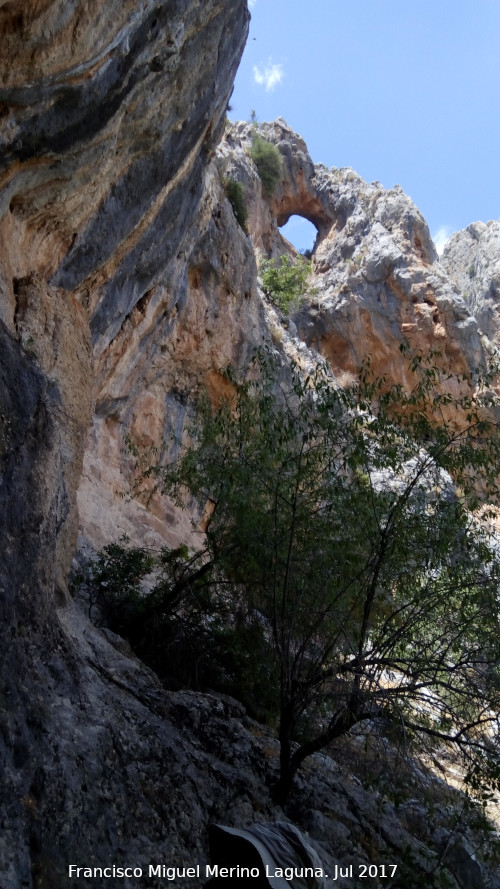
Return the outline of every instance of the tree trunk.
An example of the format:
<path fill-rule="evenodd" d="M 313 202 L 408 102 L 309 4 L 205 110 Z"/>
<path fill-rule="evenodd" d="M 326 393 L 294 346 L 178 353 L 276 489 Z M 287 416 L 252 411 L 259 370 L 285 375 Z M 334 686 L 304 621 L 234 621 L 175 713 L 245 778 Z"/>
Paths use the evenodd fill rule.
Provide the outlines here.
<path fill-rule="evenodd" d="M 285 805 L 291 790 L 294 772 L 291 767 L 292 757 L 291 739 L 292 727 L 292 716 L 291 705 L 289 704 L 282 709 L 280 720 L 279 734 L 280 752 L 280 776 L 273 793 L 275 801 L 281 806 Z"/>
<path fill-rule="evenodd" d="M 327 729 L 315 738 L 299 746 L 292 755 L 291 741 L 292 733 L 292 721 L 289 714 L 285 712 L 282 716 L 279 733 L 280 749 L 280 778 L 276 785 L 273 796 L 276 802 L 284 808 L 292 788 L 294 776 L 303 761 L 309 756 L 323 749 L 331 742 L 349 731 L 353 725 L 371 714 L 364 712 L 360 703 L 352 699 L 348 705 L 332 719 Z"/>

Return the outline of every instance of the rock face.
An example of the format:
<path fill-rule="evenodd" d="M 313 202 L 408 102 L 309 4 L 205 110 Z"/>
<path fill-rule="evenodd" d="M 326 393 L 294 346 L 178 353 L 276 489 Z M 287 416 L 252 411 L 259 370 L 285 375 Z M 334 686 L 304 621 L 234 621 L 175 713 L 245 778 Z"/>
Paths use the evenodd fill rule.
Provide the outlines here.
<path fill-rule="evenodd" d="M 173 325 L 180 344 L 196 334 L 193 315 L 203 331 L 211 325 L 217 295 L 210 290 L 210 253 L 219 221 L 202 197 L 207 185 L 207 163 L 219 140 L 232 83 L 246 37 L 248 14 L 245 2 L 178 0 L 136 3 L 46 2 L 0 4 L 0 298 L 1 352 L 0 435 L 2 544 L 0 578 L 2 654 L 1 701 L 4 714 L 0 744 L 2 831 L 0 857 L 3 888 L 65 885 L 66 864 L 81 857 L 108 859 L 121 843 L 138 861 L 142 833 L 129 823 L 133 800 L 122 781 L 136 759 L 153 757 L 158 804 L 164 806 L 160 778 L 168 744 L 151 741 L 146 717 L 134 726 L 129 714 L 117 719 L 122 705 L 89 680 L 93 668 L 68 625 L 70 611 L 56 612 L 67 594 L 66 581 L 76 543 L 76 496 L 91 416 L 107 430 L 98 452 L 107 466 L 113 433 L 135 372 L 126 362 L 136 346 L 151 377 L 151 393 L 141 381 L 125 411 L 146 426 L 144 402 L 153 404 L 161 354 L 173 376 L 172 391 L 159 381 L 164 417 L 167 404 L 182 412 L 182 397 L 175 396 L 175 363 L 165 345 Z M 243 235 L 226 272 L 237 262 L 236 285 L 244 284 L 241 296 L 220 277 L 221 303 L 239 324 L 237 302 L 252 303 L 249 315 L 259 316 L 246 279 L 256 263 Z M 156 856 L 166 857 L 173 838 L 158 817 L 158 829 L 150 834 Z M 200 304 L 183 313 L 190 289 L 200 293 Z M 209 346 L 201 348 L 206 374 L 212 369 Z M 206 234 L 197 240 L 187 234 L 195 221 Z M 231 358 L 238 342 L 237 332 L 225 352 Z M 110 816 L 106 801 L 115 800 L 117 816 Z M 179 814 L 186 803 L 178 796 Z"/>
<path fill-rule="evenodd" d="M 68 348 L 68 358 L 86 348 L 89 326 L 97 370 L 80 375 L 88 404 L 63 405 L 70 414 L 73 409 L 85 428 L 93 400 L 97 403 L 97 417 L 111 427 L 118 421 L 113 387 L 109 382 L 109 365 L 126 352 L 130 319 L 144 321 L 134 333 L 134 351 L 152 360 L 151 326 L 156 326 L 159 350 L 175 317 L 186 303 L 193 238 L 188 232 L 201 208 L 207 162 L 221 135 L 227 101 L 246 35 L 248 15 L 244 1 L 230 3 L 212 0 L 202 5 L 184 0 L 143 3 L 81 2 L 7 3 L 0 6 L 0 33 L 3 47 L 0 65 L 0 255 L 1 319 L 27 343 L 40 344 L 40 322 L 23 303 L 22 293 L 29 287 L 31 304 L 42 303 L 75 305 L 74 318 L 84 317 L 80 343 Z M 108 465 L 113 428 L 100 450 Z M 81 473 L 82 444 L 75 446 L 76 473 Z M 69 490 L 71 520 L 74 527 L 74 483 Z M 129 398 L 128 412 L 134 411 L 127 386 L 117 399 Z M 79 367 L 69 374 L 77 380 Z M 52 367 L 53 378 L 62 375 Z"/>
<path fill-rule="evenodd" d="M 310 296 L 306 296 L 302 309 L 292 317 L 301 339 L 327 358 L 338 374 L 355 374 L 366 356 L 370 355 L 376 373 L 385 374 L 392 380 L 403 381 L 404 365 L 398 347 L 404 340 L 415 350 L 427 351 L 430 346 L 442 353 L 443 367 L 456 370 L 479 366 L 484 353 L 477 322 L 455 284 L 440 265 L 425 220 L 399 186 L 387 191 L 378 183 L 367 184 L 351 169 L 328 169 L 311 161 L 304 142 L 281 120 L 259 127 L 265 139 L 275 143 L 284 161 L 283 181 L 269 202 L 263 201 L 258 176 L 245 151 L 251 144 L 252 126 L 245 124 L 236 125 L 220 150 L 225 156 L 228 172 L 247 186 L 250 215 L 249 226 L 256 249 L 267 255 L 278 256 L 291 249 L 278 230 L 294 214 L 303 216 L 315 225 L 318 233 L 313 253 L 314 274 L 310 284 Z"/>
<path fill-rule="evenodd" d="M 499 311 L 500 303 L 500 221 L 491 221 L 487 223 L 477 222 L 469 226 L 464 230 L 452 235 L 443 252 L 442 264 L 460 292 L 470 310 L 475 316 L 482 333 L 498 346 L 500 323 Z"/>
<path fill-rule="evenodd" d="M 170 433 L 181 434 L 189 400 L 202 384 L 215 392 L 219 384 L 220 370 L 230 363 L 236 367 L 244 365 L 264 333 L 262 310 L 257 294 L 255 257 L 250 242 L 238 225 L 215 170 L 210 166 L 203 178 L 204 189 L 196 220 L 188 228 L 175 257 L 164 272 L 158 285 L 139 301 L 107 348 L 96 357 L 94 395 L 96 407 L 79 492 L 79 511 L 85 534 L 96 544 L 100 545 L 123 534 L 146 543 L 159 542 L 178 543 L 189 535 L 189 521 L 171 509 L 165 499 L 155 495 L 146 512 L 138 501 L 130 502 L 120 500 L 119 494 L 128 494 L 133 479 L 132 460 L 127 454 L 125 442 L 128 436 L 142 453 L 161 446 Z"/>
<path fill-rule="evenodd" d="M 0 761 L 0 881 L 2 889 L 57 889 L 68 884 L 67 866 L 145 865 L 144 878 L 109 879 L 108 886 L 151 886 L 146 863 L 188 866 L 206 861 L 209 821 L 240 825 L 283 818 L 270 799 L 269 786 L 277 768 L 274 733 L 248 720 L 238 702 L 212 695 L 167 692 L 118 637 L 94 628 L 82 604 L 69 601 L 67 579 L 79 528 L 95 547 L 127 534 L 136 544 L 179 543 L 191 534 L 191 523 L 160 495 L 125 500 L 135 476 L 127 440 L 146 454 L 183 430 L 193 393 L 204 387 L 215 399 L 225 384 L 220 372 L 229 363 L 242 370 L 261 339 L 279 341 L 282 354 L 313 364 L 321 353 L 340 377 L 355 373 L 368 352 L 377 369 L 398 380 L 403 372 L 397 346 L 405 339 L 417 348 L 440 348 L 449 368 L 476 367 L 488 346 L 470 309 L 478 313 L 482 333 L 495 340 L 496 310 L 489 307 L 495 228 L 480 229 L 485 282 L 467 305 L 460 275 L 470 266 L 468 241 L 451 269 L 451 251 L 439 265 L 424 219 L 401 190 L 365 184 L 352 170 L 329 170 L 313 163 L 302 140 L 282 120 L 260 127 L 264 137 L 275 142 L 283 158 L 283 181 L 270 200 L 263 197 L 257 170 L 247 154 L 253 128 L 243 123 L 224 129 L 225 110 L 246 36 L 249 16 L 245 0 L 105 0 L 0 0 L 0 541 L 0 627 L 2 642 Z M 385 837 L 380 830 L 382 801 L 339 774 L 329 757 L 313 758 L 287 814 L 308 831 L 326 867 L 344 863 L 339 854 L 369 863 L 368 845 L 387 855 L 410 846 L 424 875 L 437 864 L 441 840 L 411 821 L 426 821 L 421 809 L 400 828 L 394 806 L 385 809 Z M 258 285 L 258 257 L 294 252 L 278 228 L 297 212 L 318 227 L 311 292 L 292 319 L 284 319 L 268 305 Z M 250 234 L 240 228 L 223 188 L 226 177 L 245 184 Z M 200 882 L 178 881 L 185 889 Z"/>

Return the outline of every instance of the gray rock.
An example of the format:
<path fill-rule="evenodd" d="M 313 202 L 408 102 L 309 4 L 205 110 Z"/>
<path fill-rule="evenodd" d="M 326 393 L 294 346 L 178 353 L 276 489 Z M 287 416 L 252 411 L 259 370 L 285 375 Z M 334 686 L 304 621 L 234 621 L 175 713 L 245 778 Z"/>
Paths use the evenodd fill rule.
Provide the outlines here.
<path fill-rule="evenodd" d="M 487 889 L 482 868 L 466 838 L 460 835 L 456 835 L 444 829 L 440 829 L 435 832 L 433 839 L 440 853 L 441 860 L 447 864 L 463 889 Z"/>
<path fill-rule="evenodd" d="M 311 293 L 288 327 L 303 337 L 299 353 L 305 367 L 313 367 L 313 345 L 340 371 L 355 370 L 368 350 L 397 379 L 398 346 L 405 335 L 426 346 L 440 342 L 452 361 L 477 362 L 484 352 L 475 323 L 436 256 L 425 221 L 403 191 L 365 183 L 352 169 L 329 170 L 312 162 L 304 142 L 281 119 L 260 128 L 284 156 L 284 180 L 270 201 L 263 199 L 258 173 L 246 154 L 253 129 L 238 123 L 216 149 L 249 18 L 245 1 L 150 0 L 146 3 L 15 0 L 1 4 L 0 243 L 0 632 L 2 641 L 0 761 L 0 864 L 2 889 L 51 889 L 68 884 L 67 864 L 101 868 L 111 863 L 144 867 L 143 878 L 108 879 L 109 889 L 149 887 L 148 864 L 203 865 L 208 861 L 208 825 L 215 821 L 235 827 L 284 819 L 270 792 L 278 770 L 278 742 L 273 731 L 250 720 L 240 704 L 227 697 L 190 691 L 168 692 L 115 634 L 96 629 L 77 602 L 67 602 L 66 578 L 76 542 L 76 494 L 78 486 L 79 520 L 92 548 L 128 532 L 134 544 L 184 541 L 192 526 L 164 499 L 126 501 L 134 478 L 127 434 L 144 449 L 161 446 L 170 431 L 181 437 L 193 395 L 202 383 L 214 398 L 224 391 L 223 366 L 245 367 L 255 345 L 270 336 L 257 286 L 256 249 L 277 257 L 290 250 L 278 230 L 293 212 L 311 219 L 319 231 L 314 257 L 316 295 Z M 439 857 L 423 818 L 405 824 L 390 796 L 370 790 L 325 755 L 313 757 L 302 769 L 286 815 L 310 834 L 305 841 L 327 868 L 369 862 L 373 849 L 386 860 L 413 861 L 404 875 L 428 877 Z M 225 175 L 234 175 L 247 187 L 250 238 L 239 227 L 222 185 Z M 200 881 L 185 879 L 182 889 L 193 889 Z M 352 742 L 357 764 L 363 744 Z M 96 880 L 80 879 L 79 886 L 96 886 Z"/>
<path fill-rule="evenodd" d="M 481 331 L 497 346 L 499 340 L 500 310 L 500 221 L 491 221 L 487 223 L 474 223 L 463 230 L 452 235 L 445 248 L 441 260 L 442 264 L 452 279 L 467 305 L 477 319 Z"/>
<path fill-rule="evenodd" d="M 313 165 L 303 140 L 282 121 L 259 125 L 259 131 L 264 138 L 275 143 L 283 158 L 283 178 L 269 199 L 263 198 L 259 180 L 247 153 L 253 134 L 251 125 L 238 124 L 227 133 L 219 152 L 222 164 L 246 185 L 250 232 L 255 249 L 272 257 L 291 253 L 290 245 L 281 236 L 279 229 L 294 213 L 303 216 L 315 225 L 318 233 L 313 252 L 313 275 L 301 306 L 292 317 L 300 338 L 325 357 L 339 374 L 357 372 L 365 357 L 370 355 L 375 372 L 402 383 L 405 378 L 405 361 L 399 354 L 399 346 L 405 341 L 416 351 L 433 349 L 441 354 L 444 367 L 457 366 L 457 355 L 471 370 L 481 364 L 485 354 L 475 317 L 441 265 L 424 219 L 416 207 L 399 187 L 386 191 L 379 183 L 366 183 L 350 168 L 329 170 L 320 164 Z"/>

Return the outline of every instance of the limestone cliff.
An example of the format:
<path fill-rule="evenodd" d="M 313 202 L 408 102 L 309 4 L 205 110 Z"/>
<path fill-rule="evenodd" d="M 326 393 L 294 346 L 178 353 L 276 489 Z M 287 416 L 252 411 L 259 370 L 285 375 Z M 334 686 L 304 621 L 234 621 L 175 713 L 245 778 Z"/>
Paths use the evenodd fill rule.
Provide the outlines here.
<path fill-rule="evenodd" d="M 252 126 L 240 123 L 228 134 L 220 150 L 230 171 L 246 185 L 249 196 L 250 228 L 253 242 L 257 252 L 276 256 L 291 249 L 278 230 L 294 213 L 305 217 L 317 227 L 317 237 L 313 252 L 313 275 L 309 289 L 314 294 L 293 317 L 300 338 L 326 358 L 338 374 L 356 373 L 366 355 L 370 354 L 376 371 L 398 381 L 405 372 L 398 347 L 404 339 L 415 350 L 437 349 L 442 353 L 444 365 L 454 369 L 477 367 L 485 353 L 477 322 L 456 284 L 442 268 L 423 216 L 399 186 L 387 191 L 378 182 L 367 184 L 351 169 L 328 169 L 312 162 L 304 141 L 281 120 L 260 127 L 266 139 L 275 143 L 284 159 L 284 179 L 269 202 L 262 199 L 260 185 L 246 153 L 252 139 Z"/>
<path fill-rule="evenodd" d="M 122 408 L 134 415 L 134 398 L 124 405 L 134 372 L 124 357 L 130 333 L 153 380 L 157 380 L 153 354 L 163 355 L 173 317 L 185 307 L 189 286 L 189 261 L 205 269 L 203 237 L 194 242 L 188 231 L 203 214 L 202 199 L 208 161 L 221 136 L 226 106 L 246 35 L 249 15 L 244 0 L 149 0 L 143 3 L 45 1 L 0 3 L 0 152 L 1 496 L 2 543 L 0 577 L 2 653 L 0 766 L 2 777 L 1 880 L 4 887 L 65 885 L 66 862 L 80 858 L 112 857 L 121 844 L 131 849 L 126 827 L 133 805 L 124 774 L 140 755 L 141 736 L 147 736 L 157 773 L 157 790 L 143 797 L 157 824 L 148 841 L 161 858 L 178 843 L 157 813 L 164 805 L 160 776 L 168 745 L 151 740 L 151 729 L 125 719 L 135 752 L 123 753 L 129 742 L 120 737 L 121 707 L 110 683 L 110 697 L 88 677 L 89 659 L 79 648 L 85 632 L 71 634 L 68 609 L 58 618 L 55 606 L 67 596 L 66 579 L 76 545 L 76 496 L 91 417 L 113 429 Z M 237 259 L 241 283 L 253 256 L 244 243 Z M 109 381 L 109 367 L 126 378 L 117 395 Z M 175 377 L 167 394 L 167 380 L 158 383 L 163 397 L 175 402 Z M 98 656 L 90 670 L 95 680 L 104 668 Z M 136 379 L 135 401 L 145 394 L 144 382 Z M 106 814 L 105 799 L 116 801 L 116 815 Z M 190 830 L 186 830 L 185 854 L 192 855 Z M 217 222 L 206 217 L 207 240 Z M 226 300 L 235 302 L 234 290 L 224 289 Z M 137 700 L 137 683 L 133 682 L 129 693 Z M 215 293 L 206 312 L 215 311 Z M 186 801 L 177 796 L 180 814 Z M 192 334 L 186 318 L 185 339 Z M 112 462 L 106 451 L 102 465 Z"/>
<path fill-rule="evenodd" d="M 217 388 L 219 372 L 229 363 L 243 368 L 253 348 L 279 326 L 284 341 L 290 328 L 296 334 L 291 356 L 308 346 L 312 363 L 318 354 L 327 358 L 340 380 L 355 376 L 364 358 L 370 354 L 375 372 L 403 382 L 406 366 L 398 347 L 403 341 L 424 352 L 430 348 L 440 351 L 445 368 L 457 372 L 480 365 L 488 347 L 468 306 L 440 264 L 423 216 L 399 187 L 387 192 L 377 183 L 367 184 L 351 170 L 331 170 L 313 164 L 303 140 L 282 121 L 260 126 L 260 133 L 277 145 L 284 162 L 284 177 L 270 200 L 266 198 L 255 166 L 248 155 L 254 128 L 246 123 L 229 127 L 204 175 L 204 190 L 196 223 L 187 231 L 181 251 L 165 269 L 157 289 L 138 303 L 107 348 L 96 358 L 94 387 L 96 408 L 79 491 L 80 522 L 86 536 L 98 545 L 124 533 L 138 541 L 166 540 L 177 543 L 191 533 L 185 517 L 156 495 L 146 511 L 137 501 L 123 503 L 116 495 L 128 493 L 132 479 L 132 461 L 127 457 L 125 440 L 132 440 L 141 451 L 162 448 L 168 430 L 181 431 L 191 396 L 201 386 Z M 261 257 L 295 252 L 278 229 L 295 213 L 313 221 L 318 232 L 313 254 L 313 274 L 306 297 L 289 322 L 275 316 L 258 287 L 257 264 Z M 230 178 L 242 183 L 249 212 L 247 238 L 238 224 L 222 186 Z"/>
<path fill-rule="evenodd" d="M 224 129 L 225 113 L 249 20 L 246 0 L 143 0 L 139 3 L 89 0 L 11 0 L 0 3 L 0 527 L 0 621 L 2 644 L 0 762 L 1 790 L 0 883 L 2 889 L 65 887 L 68 864 L 171 862 L 179 866 L 206 861 L 208 821 L 241 823 L 284 816 L 271 802 L 268 786 L 276 765 L 276 743 L 271 731 L 252 723 L 235 701 L 193 693 L 168 693 L 117 637 L 99 631 L 68 596 L 67 579 L 79 528 L 95 547 L 126 534 L 136 543 L 179 542 L 190 532 L 190 521 L 158 494 L 149 501 L 124 499 L 134 478 L 128 439 L 141 449 L 161 448 L 170 430 L 181 432 L 193 393 L 202 386 L 215 395 L 222 384 L 221 371 L 229 362 L 242 370 L 261 338 L 280 342 L 282 353 L 312 364 L 321 353 L 340 377 L 355 373 L 368 352 L 378 369 L 399 380 L 403 372 L 397 347 L 405 339 L 418 348 L 438 347 L 452 369 L 477 366 L 494 333 L 496 313 L 478 327 L 479 299 L 466 305 L 460 276 L 468 258 L 453 271 L 439 263 L 424 219 L 402 191 L 365 183 L 351 170 L 329 170 L 312 162 L 304 142 L 282 121 L 261 126 L 262 135 L 275 142 L 284 160 L 284 179 L 271 200 L 264 197 L 256 168 L 247 154 L 253 128 L 243 123 Z M 369 862 L 369 845 L 388 857 L 409 847 L 424 871 L 443 859 L 444 806 L 431 831 L 421 806 L 409 806 L 403 820 L 377 793 L 365 793 L 355 781 L 342 777 L 329 757 L 316 757 L 306 771 L 289 812 L 309 833 L 331 867 L 344 855 Z M 317 225 L 312 291 L 291 320 L 282 318 L 267 302 L 258 283 L 258 257 L 293 251 L 278 229 L 295 212 Z M 223 188 L 227 176 L 244 183 L 249 211 L 249 236 L 241 230 Z M 108 886 L 150 886 L 146 869 L 144 879 L 109 881 Z M 478 864 L 473 879 L 484 879 Z"/>
<path fill-rule="evenodd" d="M 478 222 L 472 224 L 462 231 L 452 235 L 443 252 L 442 264 L 462 295 L 464 300 L 477 319 L 481 331 L 494 345 L 498 346 L 500 283 L 500 221 L 489 221 L 488 223 Z"/>
<path fill-rule="evenodd" d="M 70 312 L 75 318 L 73 345 L 67 336 L 67 358 L 77 361 L 91 330 L 94 369 L 43 367 L 49 374 L 75 391 L 66 393 L 65 409 L 80 422 L 72 459 L 78 475 L 91 403 L 96 403 L 98 420 L 111 426 L 118 420 L 116 405 L 128 398 L 128 413 L 133 412 L 130 386 L 109 383 L 110 365 L 118 375 L 126 363 L 142 394 L 148 386 L 131 367 L 127 332 L 134 328 L 134 362 L 140 354 L 148 365 L 167 339 L 175 316 L 186 305 L 189 263 L 195 240 L 189 230 L 200 212 L 208 159 L 221 135 L 227 102 L 246 34 L 248 15 L 245 2 L 212 1 L 205 3 L 177 2 L 117 3 L 10 3 L 0 6 L 1 61 L 0 254 L 1 317 L 12 333 L 17 333 L 35 354 L 45 349 L 44 339 L 57 340 L 57 331 L 42 330 L 33 308 L 39 300 L 51 306 L 54 317 Z M 68 485 L 71 516 L 74 506 L 74 482 Z M 78 317 L 86 320 L 78 338 Z M 245 274 L 245 260 L 236 265 Z M 233 289 L 241 283 L 236 274 Z"/>

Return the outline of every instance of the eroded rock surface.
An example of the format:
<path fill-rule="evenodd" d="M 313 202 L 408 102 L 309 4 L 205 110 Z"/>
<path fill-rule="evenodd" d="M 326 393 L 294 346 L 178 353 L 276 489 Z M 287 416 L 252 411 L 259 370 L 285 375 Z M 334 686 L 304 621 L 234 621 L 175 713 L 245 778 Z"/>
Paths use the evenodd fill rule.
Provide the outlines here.
<path fill-rule="evenodd" d="M 392 380 L 403 381 L 405 364 L 399 351 L 400 343 L 406 342 L 417 351 L 439 350 L 443 366 L 456 372 L 478 366 L 484 357 L 484 348 L 476 320 L 454 282 L 441 266 L 426 223 L 419 211 L 399 186 L 387 191 L 378 183 L 366 183 L 351 169 L 328 169 L 320 164 L 313 164 L 303 140 L 280 119 L 272 124 L 261 124 L 259 132 L 278 147 L 284 163 L 283 180 L 269 201 L 264 200 L 256 171 L 248 156 L 253 133 L 252 125 L 238 124 L 233 127 L 219 150 L 227 171 L 246 186 L 248 198 L 250 231 L 255 248 L 259 253 L 276 257 L 291 250 L 278 230 L 294 214 L 303 216 L 315 225 L 318 233 L 313 253 L 314 273 L 301 309 L 293 316 L 300 338 L 326 358 L 339 375 L 356 373 L 367 355 L 371 356 L 374 370 Z"/>
<path fill-rule="evenodd" d="M 222 131 L 226 105 L 246 35 L 248 14 L 245 2 L 178 0 L 139 3 L 45 2 L 0 4 L 0 319 L 2 384 L 0 393 L 1 531 L 0 582 L 2 648 L 0 766 L 2 778 L 1 882 L 4 888 L 65 886 L 67 861 L 98 855 L 107 859 L 120 844 L 132 858 L 142 857 L 142 832 L 130 817 L 134 806 L 125 774 L 141 756 L 156 765 L 146 768 L 162 806 L 161 777 L 167 743 L 152 744 L 146 716 L 135 724 L 114 695 L 105 695 L 111 662 L 104 657 L 107 679 L 91 690 L 84 655 L 68 623 L 69 611 L 58 617 L 57 608 L 65 598 L 67 575 L 76 544 L 76 495 L 91 418 L 113 429 L 121 419 L 119 407 L 148 429 L 144 402 L 160 393 L 163 405 L 177 403 L 165 380 L 153 388 L 159 371 L 154 356 L 164 354 L 173 315 L 182 314 L 190 286 L 206 297 L 208 275 L 203 242 L 185 236 L 195 220 L 206 219 L 206 238 L 211 241 L 211 209 L 202 204 L 207 164 Z M 193 313 L 205 331 L 216 308 L 211 294 L 205 311 L 190 304 L 180 327 L 179 341 L 193 335 Z M 135 367 L 125 367 L 135 344 L 152 378 L 136 381 L 136 390 L 124 407 Z M 169 834 L 160 818 L 151 835 L 157 856 L 169 853 Z M 234 252 L 241 280 L 256 264 L 244 241 Z M 238 316 L 234 290 L 226 286 L 227 315 Z M 196 275 L 189 285 L 189 261 L 204 269 L 205 288 Z M 121 531 L 101 514 L 100 537 Z M 110 466 L 110 435 L 99 448 L 103 466 Z M 109 383 L 111 359 L 115 375 L 124 377 L 123 386 Z M 252 301 L 247 283 L 240 300 Z M 234 344 L 227 343 L 226 354 L 234 355 Z M 134 414 L 134 397 L 143 401 Z M 119 490 L 109 487 L 119 504 Z M 179 813 L 186 804 L 178 795 Z"/>
<path fill-rule="evenodd" d="M 462 295 L 464 300 L 476 318 L 481 331 L 498 347 L 499 342 L 500 316 L 500 221 L 489 221 L 488 223 L 478 222 L 472 224 L 465 229 L 452 235 L 443 252 L 442 264 Z"/>

